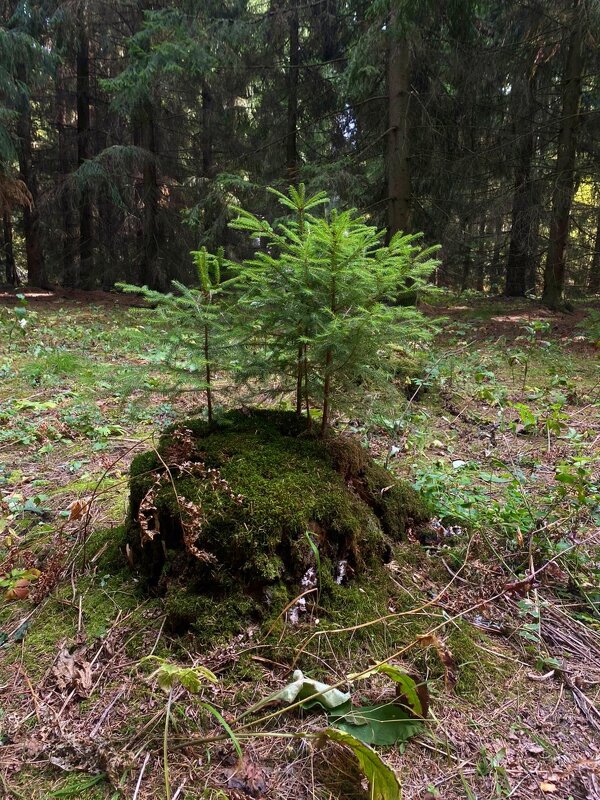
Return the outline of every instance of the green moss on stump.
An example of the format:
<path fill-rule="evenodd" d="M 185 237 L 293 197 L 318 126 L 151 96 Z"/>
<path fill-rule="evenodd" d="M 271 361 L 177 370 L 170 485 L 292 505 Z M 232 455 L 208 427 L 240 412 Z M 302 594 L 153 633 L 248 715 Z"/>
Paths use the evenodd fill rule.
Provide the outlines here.
<path fill-rule="evenodd" d="M 132 463 L 128 536 L 135 559 L 150 583 L 167 592 L 167 609 L 175 627 L 192 624 L 207 610 L 198 608 L 208 597 L 215 607 L 228 603 L 227 598 L 244 595 L 265 606 L 265 591 L 279 585 L 296 586 L 314 558 L 306 536 L 307 530 L 318 547 L 322 563 L 334 564 L 344 558 L 356 574 L 389 560 L 392 542 L 401 540 L 408 527 L 418 528 L 428 520 L 428 512 L 416 493 L 373 462 L 366 451 L 351 440 L 338 437 L 323 441 L 309 435 L 304 421 L 292 413 L 263 411 L 230 412 L 211 428 L 204 421 L 188 420 L 164 433 L 157 451 L 139 455 Z M 202 509 L 203 522 L 196 541 L 196 546 L 211 555 L 211 564 L 196 559 L 185 549 L 180 512 L 182 498 Z M 168 463 L 173 478 L 164 478 L 154 497 L 159 533 L 141 547 L 141 530 L 137 519 L 141 501 L 163 471 Z M 201 462 L 225 480 L 233 493 L 244 498 L 236 503 L 228 491 L 213 488 L 207 479 L 177 470 L 177 463 Z M 258 612 L 247 605 L 234 614 L 240 621 Z M 178 431 L 189 430 L 184 446 Z"/>

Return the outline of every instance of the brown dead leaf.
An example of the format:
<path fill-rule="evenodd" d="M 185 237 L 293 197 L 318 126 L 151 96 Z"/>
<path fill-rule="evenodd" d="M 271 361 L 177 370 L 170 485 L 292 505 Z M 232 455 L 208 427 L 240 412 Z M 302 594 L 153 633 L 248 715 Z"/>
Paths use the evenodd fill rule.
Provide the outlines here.
<path fill-rule="evenodd" d="M 452 689 L 456 685 L 457 679 L 456 671 L 457 667 L 455 660 L 449 648 L 440 637 L 433 633 L 428 633 L 416 637 L 424 648 L 433 647 L 435 650 L 445 670 L 445 682 L 447 688 Z"/>
<path fill-rule="evenodd" d="M 522 547 L 524 543 L 524 538 L 520 528 L 517 528 L 517 532 L 516 536 L 518 545 Z"/>
<path fill-rule="evenodd" d="M 504 585 L 504 591 L 508 596 L 512 596 L 520 598 L 524 597 L 534 588 L 540 584 L 536 579 L 536 574 L 528 575 L 524 578 L 513 582 L 509 582 Z"/>
<path fill-rule="evenodd" d="M 250 762 L 240 761 L 237 766 L 228 779 L 228 784 L 229 788 L 241 790 L 246 795 L 253 798 L 260 798 L 264 796 L 267 790 L 267 783 L 266 772 L 260 765 Z"/>
<path fill-rule="evenodd" d="M 545 751 L 543 747 L 539 745 L 532 743 L 527 743 L 525 748 L 528 753 L 532 755 L 536 755 L 544 753 Z"/>
<path fill-rule="evenodd" d="M 8 600 L 23 600 L 28 598 L 30 590 L 30 581 L 26 579 L 20 579 L 15 582 L 14 586 L 8 589 L 5 593 L 5 598 Z"/>
<path fill-rule="evenodd" d="M 92 497 L 85 497 L 87 498 L 77 499 L 70 503 L 67 509 L 69 512 L 68 522 L 78 521 L 84 518 L 89 512 L 90 506 L 92 501 Z"/>
<path fill-rule="evenodd" d="M 554 793 L 558 791 L 557 787 L 555 784 L 548 782 L 541 782 L 539 786 L 540 790 L 545 793 Z"/>
<path fill-rule="evenodd" d="M 408 676 L 415 682 L 415 690 L 421 705 L 421 712 L 419 716 L 423 718 L 427 718 L 429 710 L 430 700 L 429 690 L 426 681 L 420 675 L 415 672 L 407 672 Z M 401 706 L 410 711 L 412 715 L 415 715 L 414 708 L 414 701 L 404 693 L 399 683 L 396 687 L 396 703 Z"/>
<path fill-rule="evenodd" d="M 92 676 L 91 663 L 86 660 L 82 651 L 77 651 L 70 653 L 67 648 L 63 648 L 60 652 L 55 665 L 53 669 L 53 673 L 56 678 L 57 687 L 63 691 L 68 691 L 75 690 L 78 695 L 85 697 L 89 692 L 92 686 Z"/>

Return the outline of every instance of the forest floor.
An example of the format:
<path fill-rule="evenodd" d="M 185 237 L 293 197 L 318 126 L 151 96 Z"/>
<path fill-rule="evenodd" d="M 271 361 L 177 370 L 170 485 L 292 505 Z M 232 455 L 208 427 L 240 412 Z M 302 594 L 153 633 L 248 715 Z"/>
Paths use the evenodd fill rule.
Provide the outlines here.
<path fill-rule="evenodd" d="M 202 393 L 190 382 L 173 390 L 174 379 L 164 365 L 167 333 L 154 312 L 109 294 L 78 295 L 37 293 L 24 305 L 10 296 L 0 297 L 0 582 L 6 594 L 0 607 L 0 793 L 14 798 L 164 798 L 163 739 L 166 699 L 140 659 L 152 654 L 182 665 L 204 665 L 219 677 L 199 698 L 180 687 L 173 696 L 168 764 L 173 798 L 369 798 L 365 785 L 333 745 L 319 747 L 281 735 L 323 728 L 321 714 L 284 712 L 260 724 L 252 737 L 240 737 L 245 759 L 240 766 L 229 739 L 182 747 L 187 736 L 221 737 L 224 728 L 202 703 L 208 700 L 239 733 L 242 712 L 289 681 L 290 666 L 301 651 L 303 671 L 334 684 L 401 649 L 397 662 L 419 670 L 430 690 L 430 713 L 421 733 L 401 747 L 381 748 L 382 758 L 399 773 L 405 800 L 421 798 L 600 798 L 600 326 L 589 303 L 569 315 L 555 315 L 527 302 L 457 300 L 427 312 L 447 319 L 420 371 L 420 382 L 398 387 L 396 401 L 375 402 L 338 425 L 423 493 L 438 521 L 429 542 L 406 542 L 387 566 L 394 592 L 358 587 L 366 599 L 337 618 L 326 613 L 276 635 L 255 625 L 198 653 L 193 635 L 168 632 L 161 598 L 143 596 L 123 554 L 121 526 L 127 511 L 127 471 L 133 455 L 150 447 L 166 424 L 203 411 Z M 351 688 L 354 693 L 378 701 L 388 690 L 377 676 Z M 229 390 L 220 399 L 234 405 Z"/>

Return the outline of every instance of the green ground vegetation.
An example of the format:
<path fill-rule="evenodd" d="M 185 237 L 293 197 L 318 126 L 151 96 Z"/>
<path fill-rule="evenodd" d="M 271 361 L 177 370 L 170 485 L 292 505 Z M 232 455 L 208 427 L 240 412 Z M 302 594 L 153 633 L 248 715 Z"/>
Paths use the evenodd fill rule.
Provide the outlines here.
<path fill-rule="evenodd" d="M 183 665 L 201 660 L 220 677 L 209 698 L 231 722 L 285 679 L 283 669 L 298 666 L 307 674 L 332 683 L 389 656 L 428 679 L 433 716 L 422 741 L 409 744 L 405 758 L 427 758 L 432 775 L 448 776 L 445 786 L 487 797 L 498 782 L 497 742 L 519 724 L 533 738 L 526 714 L 501 724 L 503 703 L 529 696 L 528 672 L 546 673 L 560 656 L 544 636 L 547 603 L 564 602 L 572 618 L 593 636 L 600 621 L 596 531 L 600 521 L 598 362 L 592 315 L 583 307 L 571 317 L 552 316 L 526 304 L 478 303 L 462 310 L 458 299 L 430 312 L 447 316 L 443 334 L 418 356 L 419 369 L 397 378 L 395 403 L 386 396 L 365 396 L 350 416 L 337 418 L 335 430 L 366 448 L 379 466 L 371 467 L 372 490 L 383 498 L 376 514 L 345 507 L 362 534 L 377 514 L 392 544 L 386 568 L 366 558 L 364 568 L 340 586 L 333 580 L 335 552 L 321 554 L 319 596 L 297 628 L 291 625 L 284 610 L 294 599 L 293 583 L 271 580 L 265 594 L 230 597 L 224 613 L 204 596 L 170 585 L 149 593 L 134 552 L 128 552 L 128 470 L 134 458 L 134 503 L 148 490 L 148 472 L 157 467 L 155 450 L 168 452 L 175 420 L 200 419 L 197 430 L 207 432 L 201 382 L 189 371 L 178 385 L 164 363 L 168 331 L 151 309 L 131 308 L 109 301 L 93 307 L 77 303 L 29 302 L 24 330 L 10 305 L 1 309 L 0 370 L 0 491 L 2 495 L 2 576 L 14 582 L 31 569 L 24 599 L 3 599 L 0 606 L 2 738 L 11 754 L 29 737 L 50 744 L 83 771 L 69 774 L 47 766 L 45 750 L 22 771 L 6 773 L 10 790 L 32 797 L 68 796 L 106 798 L 131 796 L 146 752 L 153 752 L 143 781 L 160 791 L 163 702 L 137 662 L 149 652 Z M 315 442 L 300 436 L 293 453 L 261 449 L 251 453 L 252 472 L 241 472 L 235 457 L 250 435 L 242 432 L 224 459 L 227 436 L 222 430 L 195 455 L 216 466 L 239 492 L 253 497 L 255 513 L 277 504 L 270 491 L 279 481 L 307 499 L 311 510 L 325 507 L 304 459 L 315 457 Z M 407 500 L 387 493 L 384 466 L 418 490 L 439 524 L 421 538 L 410 526 L 394 531 L 395 512 L 385 521 L 386 508 Z M 172 736 L 223 733 L 214 718 L 182 693 L 174 699 Z M 447 714 L 454 724 L 476 731 L 486 753 L 470 754 L 482 769 L 457 773 Z M 58 654 L 64 650 L 91 665 L 91 686 L 85 689 L 75 680 L 62 688 L 57 676 Z M 318 457 L 329 496 L 341 495 L 349 468 L 340 452 Z M 293 501 L 271 518 L 274 528 L 263 530 L 267 542 L 292 520 L 299 535 L 307 520 Z M 101 737 L 111 744 L 102 757 L 80 747 L 105 713 Z M 277 717 L 264 724 L 275 733 L 313 723 L 306 713 L 301 718 Z M 229 387 L 216 375 L 215 411 L 238 404 Z M 522 595 L 505 595 L 503 586 L 525 580 L 532 567 L 540 571 L 538 586 L 526 586 Z M 220 789 L 208 779 L 184 791 L 184 797 L 217 797 Z M 174 782 L 190 767 L 185 751 L 171 750 L 171 777 Z M 298 758 L 300 751 L 285 743 L 270 756 L 279 763 Z M 375 679 L 354 688 L 362 698 L 383 691 Z M 315 553 L 304 538 L 295 579 Z M 545 683 L 549 709 L 568 700 Z M 498 726 L 475 721 L 492 707 L 498 710 Z M 546 750 L 568 747 L 548 729 Z M 179 630 L 169 630 L 166 614 L 184 616 Z M 316 773 L 315 796 L 327 796 Z M 405 765 L 404 782 L 410 795 L 410 769 Z M 74 500 L 84 505 L 82 515 L 73 512 Z M 500 598 L 489 605 L 478 605 L 483 597 Z M 272 560 L 261 577 L 273 577 Z M 98 774 L 106 777 L 84 788 Z"/>

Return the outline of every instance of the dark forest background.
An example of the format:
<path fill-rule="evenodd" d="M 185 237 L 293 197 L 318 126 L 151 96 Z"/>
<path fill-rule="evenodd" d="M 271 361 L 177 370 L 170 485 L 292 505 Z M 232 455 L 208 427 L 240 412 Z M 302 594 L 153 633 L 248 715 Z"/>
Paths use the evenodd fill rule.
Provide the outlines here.
<path fill-rule="evenodd" d="M 2 213 L 0 283 L 107 289 L 121 279 L 165 290 L 172 279 L 193 280 L 190 249 L 224 247 L 231 259 L 247 255 L 242 237 L 227 227 L 232 205 L 275 216 L 274 200 L 263 188 L 305 182 L 311 191 L 326 190 L 335 205 L 355 207 L 389 231 L 423 231 L 427 241 L 442 243 L 437 285 L 519 296 L 536 292 L 550 307 L 560 307 L 564 297 L 600 292 L 600 4 L 595 0 L 412 0 L 85 0 L 0 2 L 0 208 Z"/>

